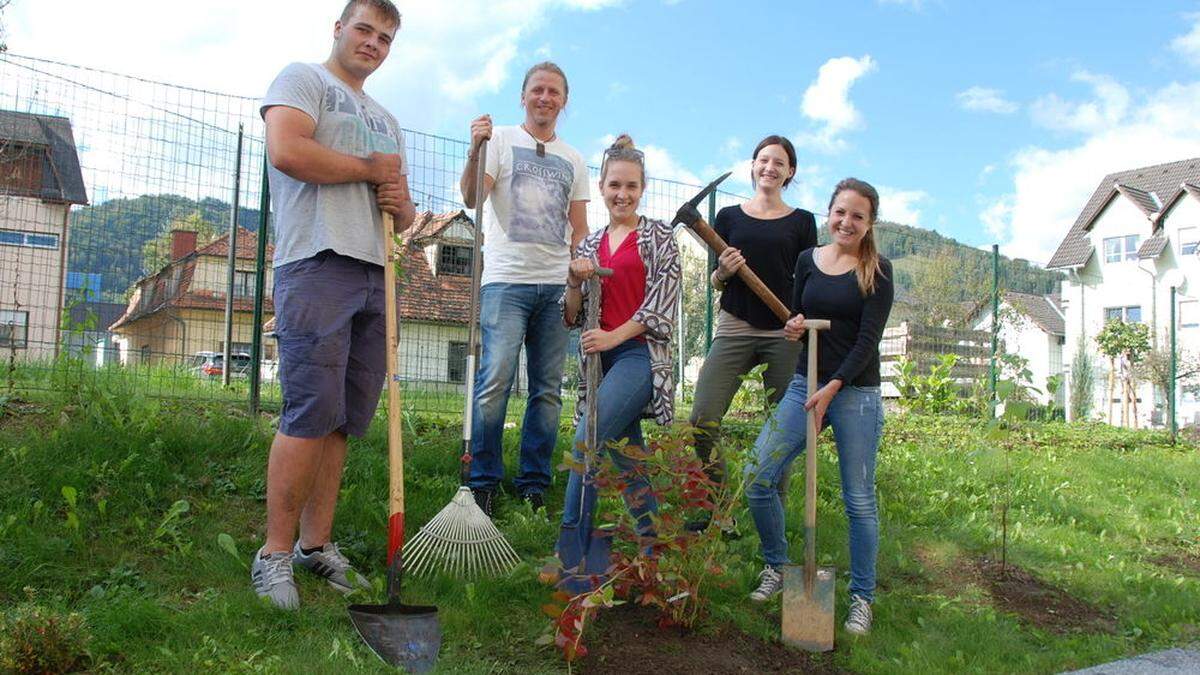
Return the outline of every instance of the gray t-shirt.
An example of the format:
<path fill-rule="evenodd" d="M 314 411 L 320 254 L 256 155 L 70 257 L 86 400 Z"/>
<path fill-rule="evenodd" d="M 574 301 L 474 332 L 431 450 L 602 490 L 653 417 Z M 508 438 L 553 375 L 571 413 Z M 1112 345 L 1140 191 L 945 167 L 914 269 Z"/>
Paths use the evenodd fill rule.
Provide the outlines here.
<path fill-rule="evenodd" d="M 383 265 L 385 261 L 381 214 L 376 204 L 374 187 L 366 182 L 321 185 L 306 183 L 290 177 L 270 166 L 269 181 L 275 216 L 274 267 L 307 258 L 327 249 L 367 262 Z M 294 63 L 287 66 L 272 83 L 259 111 L 265 116 L 267 108 L 280 105 L 297 109 L 309 115 L 316 123 L 314 139 L 323 146 L 344 154 L 365 158 L 373 152 L 398 153 L 401 158 L 401 172 L 407 175 L 403 136 L 396 119 L 368 95 L 356 92 L 319 64 Z"/>

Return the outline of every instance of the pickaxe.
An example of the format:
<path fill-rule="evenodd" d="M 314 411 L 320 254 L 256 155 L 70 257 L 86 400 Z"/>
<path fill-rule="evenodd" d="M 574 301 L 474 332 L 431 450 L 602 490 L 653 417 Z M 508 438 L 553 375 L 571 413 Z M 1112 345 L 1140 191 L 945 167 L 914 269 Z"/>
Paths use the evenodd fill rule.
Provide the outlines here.
<path fill-rule="evenodd" d="M 679 208 L 671 225 L 684 224 L 699 236 L 704 243 L 718 256 L 729 246 L 711 227 L 702 217 L 697 207 L 717 186 L 732 173 L 729 171 L 712 182 L 690 200 Z M 791 316 L 789 309 L 782 303 L 747 265 L 743 264 L 735 273 L 746 285 L 782 322 L 787 322 Z"/>

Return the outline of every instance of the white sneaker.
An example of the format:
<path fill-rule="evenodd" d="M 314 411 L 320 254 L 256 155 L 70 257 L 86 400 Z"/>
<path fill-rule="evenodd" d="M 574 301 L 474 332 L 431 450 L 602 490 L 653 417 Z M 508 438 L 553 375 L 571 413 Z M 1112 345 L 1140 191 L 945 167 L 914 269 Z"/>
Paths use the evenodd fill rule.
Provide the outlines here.
<path fill-rule="evenodd" d="M 750 595 L 750 599 L 756 602 L 764 602 L 777 595 L 782 591 L 783 585 L 782 575 L 780 570 L 770 565 L 766 565 L 759 574 L 760 584 Z"/>
<path fill-rule="evenodd" d="M 291 552 L 279 552 L 273 553 L 264 558 L 261 547 L 255 554 L 251 569 L 252 584 L 258 596 L 267 598 L 278 608 L 288 610 L 298 609 L 300 604 L 297 587 L 294 581 Z"/>
<path fill-rule="evenodd" d="M 873 615 L 870 603 L 864 597 L 857 595 L 852 595 L 849 610 L 849 615 L 843 626 L 847 632 L 857 635 L 865 635 L 869 633 L 872 625 Z"/>
<path fill-rule="evenodd" d="M 297 565 L 327 580 L 330 585 L 340 592 L 348 593 L 357 588 L 371 589 L 369 581 L 355 570 L 347 558 L 340 551 L 336 543 L 326 543 L 321 549 L 306 555 L 296 541 L 292 554 Z"/>

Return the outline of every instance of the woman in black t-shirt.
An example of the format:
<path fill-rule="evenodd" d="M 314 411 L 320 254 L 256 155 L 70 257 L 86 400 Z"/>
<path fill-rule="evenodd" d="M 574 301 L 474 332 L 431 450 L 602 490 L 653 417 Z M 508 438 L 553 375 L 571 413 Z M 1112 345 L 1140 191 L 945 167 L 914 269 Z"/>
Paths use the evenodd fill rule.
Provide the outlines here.
<path fill-rule="evenodd" d="M 849 543 L 851 568 L 849 616 L 844 626 L 849 633 L 866 634 L 871 627 L 875 585 L 875 564 L 878 545 L 878 520 L 875 490 L 875 460 L 884 422 L 880 387 L 879 343 L 894 299 L 891 263 L 878 254 L 873 235 L 879 201 L 876 189 L 852 177 L 839 182 L 831 201 L 828 225 L 832 243 L 804 252 L 797 261 L 792 308 L 798 313 L 784 326 L 789 340 L 800 340 L 804 318 L 830 320 L 830 328 L 818 334 L 817 391 L 808 392 L 806 350 L 802 350 L 797 372 L 775 412 L 761 430 L 754 447 L 754 459 L 747 469 L 746 497 L 760 538 L 765 565 L 751 599 L 763 602 L 782 590 L 781 566 L 789 562 L 783 505 L 774 487 L 779 477 L 806 445 L 806 411 L 812 410 L 819 424 L 832 426 L 837 450 L 844 505 L 849 522 Z"/>
<path fill-rule="evenodd" d="M 721 422 L 746 373 L 760 364 L 767 364 L 762 376 L 769 406 L 779 402 L 796 368 L 800 345 L 784 338 L 782 321 L 735 275 L 738 269 L 747 264 L 784 303 L 791 299 L 795 263 L 801 252 L 816 245 L 816 227 L 813 213 L 787 205 L 780 195 L 795 175 L 797 160 L 793 144 L 782 136 L 772 135 L 763 139 L 752 154 L 751 177 L 756 192 L 745 204 L 723 208 L 714 219 L 714 230 L 730 245 L 721 255 L 710 279 L 721 295 L 715 338 L 698 377 L 690 423 L 695 426 L 695 449 L 713 479 L 723 484 L 725 469 L 723 457 L 712 458 Z M 689 523 L 689 529 L 704 529 L 710 521 L 708 516 Z M 778 481 L 781 495 L 786 492 L 786 474 Z M 733 530 L 733 523 L 720 523 L 723 529 Z"/>

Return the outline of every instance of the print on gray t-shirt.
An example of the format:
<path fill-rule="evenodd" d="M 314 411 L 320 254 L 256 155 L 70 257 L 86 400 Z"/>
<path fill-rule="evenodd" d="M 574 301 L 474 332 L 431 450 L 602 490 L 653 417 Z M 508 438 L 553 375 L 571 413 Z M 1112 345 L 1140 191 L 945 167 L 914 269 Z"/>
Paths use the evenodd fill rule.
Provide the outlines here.
<path fill-rule="evenodd" d="M 329 248 L 343 255 L 379 265 L 384 263 L 382 223 L 374 188 L 366 182 L 323 184 L 304 183 L 270 166 L 269 173 L 276 228 L 274 267 L 307 258 Z M 394 117 L 368 95 L 355 92 L 319 64 L 294 63 L 285 68 L 271 85 L 260 109 L 263 113 L 272 106 L 286 106 L 306 113 L 316 124 L 313 137 L 320 144 L 339 153 L 364 158 L 375 152 L 400 154 L 401 174 L 407 174 L 402 134 Z"/>
<path fill-rule="evenodd" d="M 539 157 L 534 149 L 515 146 L 511 148 L 513 161 L 511 187 L 513 197 L 512 215 L 508 236 L 511 241 L 525 243 L 562 244 L 567 226 L 567 215 L 574 176 L 574 169 L 571 163 L 564 158 L 551 154 Z"/>

